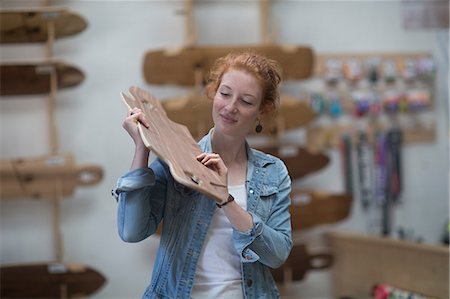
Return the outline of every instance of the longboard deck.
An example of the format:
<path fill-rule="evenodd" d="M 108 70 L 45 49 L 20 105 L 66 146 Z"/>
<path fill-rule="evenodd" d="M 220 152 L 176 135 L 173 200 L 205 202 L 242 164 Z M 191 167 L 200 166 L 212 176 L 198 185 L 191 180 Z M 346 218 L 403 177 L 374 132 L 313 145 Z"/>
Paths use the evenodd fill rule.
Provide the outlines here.
<path fill-rule="evenodd" d="M 141 109 L 147 117 L 151 125 L 147 129 L 138 122 L 138 126 L 142 140 L 147 147 L 165 162 L 168 164 L 172 175 L 177 182 L 187 187 L 205 194 L 219 202 L 223 202 L 227 200 L 228 196 L 226 185 L 226 178 L 224 175 L 220 176 L 214 171 L 200 163 L 195 157 L 201 153 L 200 148 L 185 126 L 176 123 L 168 118 L 166 113 L 159 101 L 150 94 L 143 90 L 133 86 L 129 90 L 129 95 L 122 93 L 122 98 L 129 109 L 136 107 Z"/>
<path fill-rule="evenodd" d="M 102 179 L 103 173 L 102 168 L 96 165 L 76 165 L 73 155 L 67 154 L 54 155 L 23 159 L 0 160 L 0 195 L 1 199 L 28 198 L 53 198 L 57 195 L 68 196 L 72 195 L 77 186 L 90 186 L 96 184 Z"/>
<path fill-rule="evenodd" d="M 43 61 L 39 62 L 7 63 L 2 63 L 0 66 L 0 95 L 4 96 L 9 95 L 21 95 L 44 94 L 51 92 L 51 73 L 55 70 L 57 78 L 57 85 L 59 89 L 76 86 L 84 80 L 84 75 L 82 71 L 76 67 L 61 61 Z"/>
<path fill-rule="evenodd" d="M 321 192 L 315 192 L 300 190 L 293 188 L 291 195 L 292 203 L 290 207 L 292 228 L 294 230 L 300 230 L 315 227 L 321 225 L 335 223 L 344 220 L 349 217 L 352 205 L 352 196 L 347 194 L 337 194 Z"/>
<path fill-rule="evenodd" d="M 147 83 L 154 84 L 173 84 L 187 86 L 192 86 L 196 84 L 196 72 L 199 70 L 204 78 L 216 59 L 226 55 L 231 52 L 253 51 L 264 55 L 279 62 L 282 67 L 284 80 L 297 80 L 309 78 L 311 76 L 313 68 L 313 52 L 311 48 L 298 46 L 256 45 L 243 46 L 201 46 L 189 47 L 172 50 L 159 50 L 149 51 L 145 54 L 143 68 L 144 76 Z"/>
<path fill-rule="evenodd" d="M 87 23 L 83 17 L 73 12 L 63 9 L 46 7 L 48 8 L 4 10 L 0 10 L 0 43 L 4 44 L 17 43 L 23 43 L 46 42 L 48 38 L 48 22 L 54 22 L 55 38 L 57 39 L 77 34 L 83 31 L 87 27 Z"/>
<path fill-rule="evenodd" d="M 298 281 L 303 280 L 308 271 L 314 270 L 325 269 L 331 267 L 333 260 L 333 258 L 331 254 L 325 252 L 317 253 L 310 254 L 305 244 L 295 244 L 293 247 L 289 256 L 285 263 L 280 267 L 276 269 L 271 269 L 272 276 L 276 282 L 281 282 Z"/>
<path fill-rule="evenodd" d="M 327 166 L 329 162 L 329 158 L 325 155 L 320 153 L 312 153 L 305 148 L 295 146 L 286 145 L 282 146 L 263 147 L 259 146 L 258 149 L 264 152 L 278 157 L 283 160 L 288 170 L 290 176 L 292 180 L 299 179 L 305 176 L 318 171 L 322 169 Z"/>
<path fill-rule="evenodd" d="M 75 298 L 86 297 L 98 291 L 105 283 L 106 279 L 100 272 L 82 264 L 50 264 L 2 266 L 0 269 L 0 291 L 0 298 Z"/>
<path fill-rule="evenodd" d="M 212 115 L 212 103 L 204 96 L 195 95 L 169 99 L 160 101 L 170 119 L 187 127 L 195 139 L 198 139 L 205 135 L 213 125 Z M 289 96 L 281 95 L 281 104 L 277 115 L 269 114 L 263 116 L 262 121 L 263 130 L 259 135 L 276 135 L 282 131 L 294 129 L 305 125 L 312 121 L 315 117 L 314 113 L 311 109 L 308 104 Z M 253 130 L 250 134 L 256 134 Z"/>

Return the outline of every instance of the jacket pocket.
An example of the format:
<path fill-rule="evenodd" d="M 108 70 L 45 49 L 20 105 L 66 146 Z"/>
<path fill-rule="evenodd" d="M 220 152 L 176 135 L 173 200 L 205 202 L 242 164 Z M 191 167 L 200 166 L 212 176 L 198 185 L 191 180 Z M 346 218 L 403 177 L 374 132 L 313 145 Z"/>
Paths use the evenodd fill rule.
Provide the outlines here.
<path fill-rule="evenodd" d="M 168 202 L 173 214 L 180 214 L 194 202 L 194 198 L 199 193 L 194 190 L 179 183 L 174 180 L 172 182 L 172 189 L 169 196 Z"/>
<path fill-rule="evenodd" d="M 267 220 L 271 213 L 274 200 L 275 200 L 279 190 L 277 186 L 265 185 L 263 185 L 261 189 L 259 199 L 256 206 L 255 211 L 255 212 L 263 221 Z"/>

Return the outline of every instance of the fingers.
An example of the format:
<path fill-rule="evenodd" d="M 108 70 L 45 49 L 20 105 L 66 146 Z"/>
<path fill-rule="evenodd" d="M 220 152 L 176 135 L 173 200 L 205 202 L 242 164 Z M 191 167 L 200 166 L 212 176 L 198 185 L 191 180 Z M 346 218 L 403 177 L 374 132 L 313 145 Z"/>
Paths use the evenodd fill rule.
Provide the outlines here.
<path fill-rule="evenodd" d="M 148 128 L 150 124 L 149 123 L 144 113 L 143 113 L 141 109 L 134 107 L 136 108 L 134 108 L 130 110 L 129 111 L 127 119 L 136 123 L 139 122 L 147 128 Z"/>
<path fill-rule="evenodd" d="M 196 157 L 199 162 L 213 170 L 219 173 L 219 175 L 225 174 L 227 173 L 227 169 L 224 163 L 219 154 L 213 153 L 202 153 Z"/>

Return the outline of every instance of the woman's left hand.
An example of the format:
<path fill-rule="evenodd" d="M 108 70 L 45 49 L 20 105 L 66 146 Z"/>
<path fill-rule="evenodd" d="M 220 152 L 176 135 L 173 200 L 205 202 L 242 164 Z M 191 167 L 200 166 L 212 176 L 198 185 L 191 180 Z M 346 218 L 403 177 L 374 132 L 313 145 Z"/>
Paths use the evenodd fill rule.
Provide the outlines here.
<path fill-rule="evenodd" d="M 213 153 L 202 153 L 196 157 L 198 161 L 202 163 L 202 164 L 215 171 L 221 176 L 224 175 L 227 179 L 228 170 L 224 163 L 219 154 Z"/>

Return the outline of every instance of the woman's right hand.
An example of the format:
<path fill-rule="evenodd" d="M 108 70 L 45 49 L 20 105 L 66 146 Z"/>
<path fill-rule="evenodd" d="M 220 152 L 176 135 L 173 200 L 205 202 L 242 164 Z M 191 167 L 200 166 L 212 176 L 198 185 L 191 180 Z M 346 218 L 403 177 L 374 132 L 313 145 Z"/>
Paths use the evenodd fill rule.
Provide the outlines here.
<path fill-rule="evenodd" d="M 143 146 L 145 147 L 140 135 L 137 124 L 139 122 L 147 128 L 149 127 L 149 122 L 144 114 L 141 109 L 137 108 L 134 108 L 129 111 L 128 115 L 123 122 L 122 126 L 126 130 L 133 140 L 136 146 L 138 147 Z"/>

